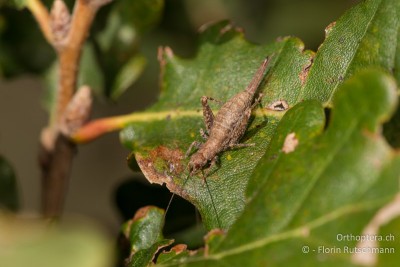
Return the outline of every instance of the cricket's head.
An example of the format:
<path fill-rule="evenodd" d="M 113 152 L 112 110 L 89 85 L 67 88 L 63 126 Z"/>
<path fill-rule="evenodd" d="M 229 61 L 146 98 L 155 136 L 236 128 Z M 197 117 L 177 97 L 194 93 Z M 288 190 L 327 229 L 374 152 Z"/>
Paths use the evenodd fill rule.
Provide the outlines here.
<path fill-rule="evenodd" d="M 200 153 L 195 153 L 195 154 L 191 156 L 190 160 L 188 165 L 190 174 L 193 175 L 200 171 L 207 163 L 209 161 Z"/>

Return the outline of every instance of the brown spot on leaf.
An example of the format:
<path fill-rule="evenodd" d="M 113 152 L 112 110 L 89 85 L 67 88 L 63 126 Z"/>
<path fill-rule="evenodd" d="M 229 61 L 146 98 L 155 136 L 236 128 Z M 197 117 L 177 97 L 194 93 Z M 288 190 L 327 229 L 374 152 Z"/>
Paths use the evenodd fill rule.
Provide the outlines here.
<path fill-rule="evenodd" d="M 294 132 L 290 133 L 286 136 L 282 149 L 283 152 L 287 154 L 293 152 L 297 146 L 299 142 Z"/>
<path fill-rule="evenodd" d="M 277 111 L 284 111 L 288 109 L 289 107 L 289 106 L 286 100 L 278 100 L 271 103 L 267 106 L 267 109 Z"/>
<path fill-rule="evenodd" d="M 165 183 L 169 187 L 172 182 L 171 176 L 178 175 L 183 172 L 184 168 L 182 164 L 182 160 L 184 156 L 180 149 L 171 149 L 165 146 L 158 146 L 149 152 L 148 156 L 144 157 L 140 154 L 136 154 L 135 156 L 140 168 L 144 174 L 147 180 L 151 183 L 156 183 L 161 185 Z"/>
<path fill-rule="evenodd" d="M 314 56 L 312 56 L 311 58 L 310 56 L 309 62 L 305 65 L 303 67 L 299 75 L 300 81 L 301 79 L 301 84 L 304 85 L 307 80 L 309 71 L 311 68 L 314 60 Z"/>

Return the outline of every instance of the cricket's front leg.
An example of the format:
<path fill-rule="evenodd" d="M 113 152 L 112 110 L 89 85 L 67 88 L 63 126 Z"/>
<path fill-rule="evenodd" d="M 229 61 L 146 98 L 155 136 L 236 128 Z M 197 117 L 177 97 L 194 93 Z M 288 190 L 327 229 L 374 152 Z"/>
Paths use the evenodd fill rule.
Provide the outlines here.
<path fill-rule="evenodd" d="M 261 99 L 262 99 L 264 95 L 261 93 L 260 92 L 258 96 L 254 101 L 254 102 L 251 107 L 251 110 L 255 108 L 255 106 L 256 106 L 261 103 Z"/>
<path fill-rule="evenodd" d="M 202 170 L 203 184 L 205 181 L 205 180 L 209 175 L 212 170 L 212 169 L 214 166 L 218 166 L 219 164 L 219 157 L 217 156 L 215 156 L 211 161 L 209 165 L 206 170 Z"/>
<path fill-rule="evenodd" d="M 194 141 L 189 147 L 186 153 L 185 154 L 186 159 L 188 157 L 189 157 L 190 154 L 193 148 L 198 149 L 199 149 L 202 144 L 202 143 L 198 141 Z"/>
<path fill-rule="evenodd" d="M 205 129 L 201 128 L 199 131 L 201 136 L 204 140 L 207 140 L 209 136 L 207 132 L 203 130 Z"/>

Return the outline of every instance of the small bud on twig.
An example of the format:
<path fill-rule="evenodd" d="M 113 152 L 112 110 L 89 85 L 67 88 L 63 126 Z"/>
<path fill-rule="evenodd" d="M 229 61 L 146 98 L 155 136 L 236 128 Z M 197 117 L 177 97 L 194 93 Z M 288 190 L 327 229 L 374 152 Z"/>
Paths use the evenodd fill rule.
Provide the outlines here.
<path fill-rule="evenodd" d="M 53 39 L 53 43 L 56 48 L 59 48 L 65 45 L 67 37 L 69 32 L 71 21 L 71 16 L 68 9 L 63 0 L 55 0 L 51 9 L 50 20 L 50 25 L 52 33 Z"/>
<path fill-rule="evenodd" d="M 90 115 L 92 104 L 92 97 L 91 90 L 89 86 L 82 86 L 75 94 L 72 99 L 69 103 L 61 120 L 59 126 L 60 132 L 66 136 L 69 137 L 75 133 L 81 127 L 88 121 Z"/>

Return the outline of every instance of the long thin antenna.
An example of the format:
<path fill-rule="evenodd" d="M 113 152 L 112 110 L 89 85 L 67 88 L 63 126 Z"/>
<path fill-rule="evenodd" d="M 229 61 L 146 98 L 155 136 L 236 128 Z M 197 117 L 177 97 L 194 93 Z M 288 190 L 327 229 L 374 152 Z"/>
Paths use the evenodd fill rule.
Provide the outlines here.
<path fill-rule="evenodd" d="M 164 222 L 166 218 L 166 216 L 173 200 L 175 196 L 175 193 L 172 193 L 172 195 L 165 210 L 164 217 Z"/>
<path fill-rule="evenodd" d="M 220 229 L 221 228 L 222 230 L 222 225 L 219 218 L 217 210 L 215 204 L 210 188 L 206 179 L 204 179 L 204 182 L 206 186 L 210 196 L 212 206 L 215 213 L 217 222 Z M 164 220 L 165 222 L 166 216 L 169 210 L 173 200 L 176 194 L 174 193 L 173 193 L 165 210 L 164 216 Z M 190 177 L 190 172 L 189 172 L 182 186 L 182 190 L 183 189 Z"/>
<path fill-rule="evenodd" d="M 216 217 L 219 228 L 222 229 L 221 223 L 217 212 L 213 197 L 210 190 L 208 183 L 206 179 L 204 179 L 205 184 L 209 193 L 211 201 Z"/>
<path fill-rule="evenodd" d="M 165 210 L 164 217 L 164 221 L 165 221 L 167 213 L 168 213 L 168 209 L 169 210 L 173 200 L 176 194 L 174 193 L 173 193 Z M 184 184 L 183 182 L 182 189 L 183 189 L 189 179 L 190 175 L 190 171 L 185 179 Z"/>

